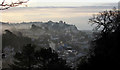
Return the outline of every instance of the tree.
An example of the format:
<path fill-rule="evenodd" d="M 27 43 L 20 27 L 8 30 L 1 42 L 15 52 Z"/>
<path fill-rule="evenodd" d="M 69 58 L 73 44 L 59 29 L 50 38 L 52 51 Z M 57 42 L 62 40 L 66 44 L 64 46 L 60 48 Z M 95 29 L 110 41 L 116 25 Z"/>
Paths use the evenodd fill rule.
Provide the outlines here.
<path fill-rule="evenodd" d="M 120 12 L 120 11 L 116 10 L 116 8 L 113 8 L 113 10 L 107 11 L 108 10 L 98 13 L 100 14 L 94 15 L 93 14 L 93 18 L 90 18 L 89 21 L 93 26 L 94 24 L 98 26 L 95 27 L 95 30 L 102 30 L 100 31 L 106 33 L 110 32 L 114 32 L 112 31 L 116 30 L 116 28 L 120 23 L 119 24 L 120 19 L 118 19 L 120 15 L 119 16 Z"/>
<path fill-rule="evenodd" d="M 24 1 L 26 0 L 17 0 L 16 2 L 12 2 L 8 4 L 7 2 L 6 4 L 6 0 L 2 0 L 4 1 L 0 1 L 1 2 L 0 6 L 0 10 L 4 10 L 9 9 L 9 8 L 18 6 L 24 4 L 22 3 L 27 3 L 29 0 Z"/>
<path fill-rule="evenodd" d="M 120 18 L 119 20 L 120 16 L 120 11 L 115 9 L 113 10 L 101 12 L 97 15 L 94 15 L 93 18 L 90 19 L 90 22 L 94 24 L 98 24 L 97 25 L 95 29 L 100 33 L 96 35 L 95 34 L 95 39 L 92 41 L 91 48 L 89 55 L 89 57 L 88 55 L 86 59 L 85 57 L 85 61 L 82 64 L 78 65 L 78 70 L 88 70 L 93 69 L 91 70 L 104 69 L 116 69 L 118 68 L 119 70 L 119 66 L 117 65 L 120 65 L 120 55 L 119 57 L 120 50 L 119 52 L 120 48 Z"/>
<path fill-rule="evenodd" d="M 14 59 L 16 60 L 13 61 L 14 63 L 10 65 L 10 68 L 13 70 L 33 70 L 35 65 L 36 65 L 37 60 L 36 62 L 35 58 L 34 54 L 35 56 L 35 47 L 36 46 L 29 44 L 25 46 L 24 46 L 22 50 L 23 51 L 17 52 L 16 53 L 14 56 Z"/>
<path fill-rule="evenodd" d="M 41 49 L 41 50 L 36 52 L 36 56 L 39 60 L 41 57 L 41 59 L 40 63 L 42 60 L 42 69 L 45 70 L 71 70 L 71 69 L 66 63 L 66 61 L 59 57 L 57 53 L 53 50 L 50 48 L 46 49 Z"/>
<path fill-rule="evenodd" d="M 59 57 L 57 53 L 50 48 L 42 48 L 39 50 L 35 50 L 35 47 L 37 46 L 29 44 L 25 46 L 24 46 L 22 50 L 23 51 L 18 52 L 14 55 L 14 59 L 15 59 L 13 63 L 13 64 L 10 65 L 10 68 L 13 70 L 52 70 L 50 69 L 55 70 L 62 70 L 60 69 L 65 70 L 71 70 L 71 69 L 66 63 L 66 61 Z"/>

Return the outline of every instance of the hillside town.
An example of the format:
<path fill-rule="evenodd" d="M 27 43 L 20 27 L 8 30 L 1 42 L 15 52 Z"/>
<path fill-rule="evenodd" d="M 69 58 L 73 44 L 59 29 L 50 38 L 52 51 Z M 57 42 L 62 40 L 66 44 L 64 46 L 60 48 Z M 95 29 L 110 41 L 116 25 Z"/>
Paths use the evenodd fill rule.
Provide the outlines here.
<path fill-rule="evenodd" d="M 18 37 L 26 37 L 30 38 L 32 43 L 38 46 L 40 46 L 36 48 L 39 49 L 42 47 L 46 48 L 50 47 L 54 50 L 59 54 L 59 57 L 63 57 L 62 58 L 67 60 L 67 62 L 69 65 L 74 67 L 77 63 L 77 60 L 82 56 L 86 55 L 88 51 L 88 49 L 90 45 L 89 41 L 92 39 L 92 32 L 88 31 L 82 31 L 78 30 L 76 26 L 75 25 L 71 25 L 66 23 L 62 21 L 56 22 L 49 21 L 45 23 L 41 22 L 32 22 L 27 25 L 26 23 L 21 23 L 21 25 L 30 26 L 28 29 L 21 28 L 21 29 L 12 30 L 8 31 L 4 32 L 6 34 L 14 35 Z M 10 63 L 8 62 L 12 63 L 12 55 L 14 55 L 15 51 L 19 51 L 20 49 L 20 47 L 16 46 L 13 47 L 13 46 L 9 44 L 10 45 L 5 45 L 3 49 L 4 50 L 5 58 L 4 60 L 3 58 L 4 63 Z M 13 26 L 17 28 L 17 24 L 9 24 L 9 25 Z M 3 23 L 4 26 L 8 24 Z"/>

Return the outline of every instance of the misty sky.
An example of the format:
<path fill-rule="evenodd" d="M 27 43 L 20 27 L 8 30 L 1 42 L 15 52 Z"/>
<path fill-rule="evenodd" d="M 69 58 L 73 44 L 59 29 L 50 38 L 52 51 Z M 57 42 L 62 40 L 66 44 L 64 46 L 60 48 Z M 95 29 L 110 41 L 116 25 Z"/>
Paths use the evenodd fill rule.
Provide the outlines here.
<path fill-rule="evenodd" d="M 30 0 L 28 4 L 30 6 L 87 6 L 98 5 L 102 5 L 103 2 L 103 4 L 106 3 L 116 3 L 120 1 L 120 0 Z"/>
<path fill-rule="evenodd" d="M 97 14 L 99 12 L 107 9 L 107 10 L 111 9 L 115 6 L 117 6 L 117 2 L 120 0 L 102 0 L 98 1 L 94 0 L 69 0 L 69 3 L 68 0 L 59 0 L 61 1 L 55 0 L 31 0 L 27 3 L 28 7 L 23 7 L 27 4 L 23 4 L 22 6 L 15 8 L 11 8 L 7 10 L 2 11 L 2 14 L 1 15 L 2 19 L 0 21 L 7 22 L 13 22 L 17 23 L 18 22 L 26 22 L 37 21 L 41 21 L 45 22 L 49 20 L 55 21 L 59 21 L 62 20 L 70 24 L 73 24 L 77 26 L 79 28 L 77 29 L 85 30 L 92 29 L 91 25 L 89 24 L 88 23 L 88 19 L 92 17 L 93 14 Z"/>

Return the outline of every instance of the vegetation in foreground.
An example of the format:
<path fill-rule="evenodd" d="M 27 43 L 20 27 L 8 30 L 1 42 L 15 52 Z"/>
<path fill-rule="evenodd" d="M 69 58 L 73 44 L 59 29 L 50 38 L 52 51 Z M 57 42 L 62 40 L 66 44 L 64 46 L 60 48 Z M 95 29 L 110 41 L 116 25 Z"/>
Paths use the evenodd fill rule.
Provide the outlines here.
<path fill-rule="evenodd" d="M 94 39 L 91 43 L 91 47 L 89 52 L 87 56 L 85 56 L 81 59 L 80 64 L 78 64 L 77 70 L 88 70 L 93 69 L 91 70 L 106 69 L 119 69 L 120 62 L 120 58 L 118 53 L 120 53 L 119 49 L 120 43 L 119 45 L 120 39 L 120 11 L 113 9 L 113 10 L 101 12 L 97 15 L 90 19 L 90 23 L 97 24 L 95 30 L 100 31 L 94 35 Z M 10 68 L 13 70 L 41 70 L 39 69 L 46 70 L 50 70 L 50 69 L 54 70 L 58 69 L 59 70 L 70 70 L 70 67 L 66 65 L 66 61 L 65 61 L 57 56 L 59 55 L 53 51 L 55 50 L 51 50 L 50 48 L 46 49 L 42 49 L 38 51 L 35 51 L 35 46 L 30 44 L 24 47 L 23 48 L 21 52 L 17 52 L 14 57 L 16 59 L 13 64 L 10 65 Z M 36 58 L 33 58 L 34 57 Z"/>

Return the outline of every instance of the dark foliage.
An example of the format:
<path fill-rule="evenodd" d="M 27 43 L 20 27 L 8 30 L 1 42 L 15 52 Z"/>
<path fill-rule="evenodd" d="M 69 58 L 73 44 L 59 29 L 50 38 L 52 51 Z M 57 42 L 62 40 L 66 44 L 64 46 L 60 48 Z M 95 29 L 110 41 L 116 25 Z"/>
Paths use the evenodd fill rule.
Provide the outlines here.
<path fill-rule="evenodd" d="M 43 66 L 41 66 L 43 70 L 71 70 L 71 69 L 66 63 L 66 61 L 59 57 L 57 53 L 53 50 L 50 48 L 46 49 L 41 49 L 41 50 L 36 52 L 36 56 L 39 61 L 40 58 L 40 62 L 37 63 L 41 63 L 41 65 Z M 42 61 L 43 62 L 41 62 L 41 61 Z"/>
<path fill-rule="evenodd" d="M 35 65 L 36 65 L 37 60 L 36 62 L 34 55 L 35 55 L 35 46 L 30 44 L 29 44 L 25 46 L 24 46 L 22 50 L 23 51 L 18 52 L 14 55 L 14 59 L 15 59 L 13 64 L 10 65 L 10 68 L 13 70 L 33 70 Z"/>
<path fill-rule="evenodd" d="M 98 24 L 97 29 L 101 29 L 100 34 L 99 34 L 95 36 L 95 40 L 92 43 L 90 53 L 88 57 L 85 61 L 78 65 L 78 70 L 104 70 L 104 69 L 106 70 L 111 69 L 115 70 L 116 69 L 120 69 L 119 67 L 120 63 L 120 54 L 119 56 L 120 50 L 120 13 L 119 11 L 114 9 L 115 10 L 109 11 L 105 11 L 96 16 L 91 19 L 90 18 L 90 22 L 97 24 Z M 102 27 L 104 28 L 101 28 Z"/>
<path fill-rule="evenodd" d="M 14 51 L 17 51 L 21 49 L 22 47 L 23 46 L 27 44 L 32 43 L 31 39 L 27 37 L 25 37 L 20 34 L 19 35 L 19 36 L 15 34 L 9 30 L 5 30 L 5 32 L 2 36 L 2 49 L 7 48 L 5 47 L 10 46 L 12 48 L 17 49 Z M 4 51 L 3 50 L 3 52 L 4 52 Z"/>
<path fill-rule="evenodd" d="M 41 48 L 41 49 L 36 51 L 35 48 L 35 46 L 30 44 L 29 44 L 25 46 L 24 46 L 21 52 L 17 52 L 14 56 L 14 60 L 15 59 L 14 63 L 9 65 L 11 69 L 12 70 L 71 70 L 71 69 L 66 63 L 66 61 L 61 58 L 59 58 L 58 54 L 50 48 Z"/>

